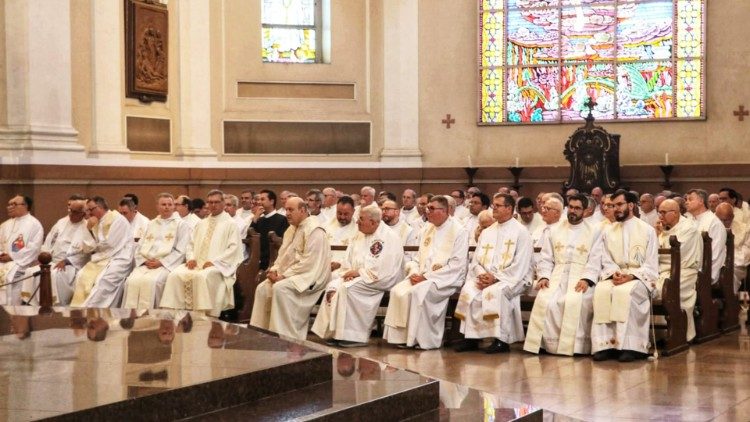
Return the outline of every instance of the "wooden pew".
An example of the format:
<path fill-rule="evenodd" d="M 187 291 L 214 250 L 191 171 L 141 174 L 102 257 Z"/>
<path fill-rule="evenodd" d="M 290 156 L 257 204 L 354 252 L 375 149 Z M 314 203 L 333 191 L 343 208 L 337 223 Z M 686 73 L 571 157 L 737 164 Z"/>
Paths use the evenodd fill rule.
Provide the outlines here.
<path fill-rule="evenodd" d="M 734 292 L 734 235 L 730 229 L 727 229 L 726 250 L 726 260 L 724 265 L 721 270 L 719 281 L 713 288 L 713 297 L 720 303 L 721 307 L 719 318 L 719 326 L 722 333 L 730 332 L 739 328 L 739 302 L 737 296 Z"/>
<path fill-rule="evenodd" d="M 686 339 L 687 331 L 687 318 L 693 315 L 688 316 L 686 311 L 681 308 L 680 294 L 681 272 L 681 262 L 680 243 L 675 235 L 671 235 L 669 240 L 670 248 L 659 248 L 659 254 L 666 254 L 670 255 L 670 277 L 666 279 L 662 288 L 662 298 L 653 302 L 653 316 L 658 315 L 664 316 L 666 321 L 666 334 L 661 352 L 665 355 L 672 355 L 687 349 L 689 346 Z"/>
<path fill-rule="evenodd" d="M 719 327 L 718 306 L 712 294 L 711 271 L 712 258 L 711 245 L 711 239 L 707 232 L 702 232 L 703 246 L 703 259 L 696 286 L 697 296 L 694 315 L 696 332 L 695 343 L 702 343 L 718 337 L 721 333 Z"/>
<path fill-rule="evenodd" d="M 260 259 L 260 234 L 253 229 L 249 227 L 247 236 L 243 242 L 248 251 L 249 258 L 240 265 L 237 271 L 237 280 L 243 299 L 243 305 L 239 312 L 238 318 L 240 322 L 248 322 L 251 314 L 254 301 L 254 297 L 256 288 L 259 283 L 258 278 Z"/>

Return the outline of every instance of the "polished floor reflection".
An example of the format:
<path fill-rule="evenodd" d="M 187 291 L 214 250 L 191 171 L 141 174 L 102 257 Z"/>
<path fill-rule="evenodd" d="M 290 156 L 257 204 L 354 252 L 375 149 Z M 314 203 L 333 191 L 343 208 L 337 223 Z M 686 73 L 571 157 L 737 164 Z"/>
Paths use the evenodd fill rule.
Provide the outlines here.
<path fill-rule="evenodd" d="M 514 345 L 510 354 L 489 355 L 479 352 L 456 353 L 448 349 L 428 351 L 402 350 L 394 348 L 377 339 L 371 339 L 369 347 L 347 350 L 353 353 L 436 378 L 486 392 L 496 399 L 528 404 L 532 408 L 542 408 L 553 415 L 545 415 L 545 420 L 626 421 L 630 420 L 687 421 L 750 421 L 750 338 L 744 324 L 743 329 L 704 344 L 693 346 L 686 352 L 674 356 L 631 363 L 608 362 L 593 362 L 589 357 L 569 358 L 545 355 L 537 356 L 522 352 L 520 344 Z M 467 406 L 465 402 L 472 399 L 458 391 L 449 392 L 441 385 L 441 405 L 449 409 L 476 408 L 477 404 Z"/>

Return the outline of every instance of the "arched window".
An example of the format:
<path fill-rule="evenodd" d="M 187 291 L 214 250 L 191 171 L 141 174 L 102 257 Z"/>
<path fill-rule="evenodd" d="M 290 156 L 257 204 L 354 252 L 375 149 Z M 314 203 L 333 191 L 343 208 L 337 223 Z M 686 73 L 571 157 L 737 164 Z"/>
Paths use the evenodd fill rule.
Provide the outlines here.
<path fill-rule="evenodd" d="M 479 59 L 480 87 L 479 124 L 556 123 L 582 120 L 588 112 L 584 105 L 589 96 L 595 100 L 594 117 L 602 120 L 631 121 L 704 118 L 705 8 L 703 0 L 479 0 Z"/>
<path fill-rule="evenodd" d="M 328 12 L 328 4 L 326 0 L 262 0 L 261 12 L 262 32 L 262 58 L 264 62 L 309 63 L 327 62 L 324 51 L 329 31 L 324 26 L 324 18 Z"/>

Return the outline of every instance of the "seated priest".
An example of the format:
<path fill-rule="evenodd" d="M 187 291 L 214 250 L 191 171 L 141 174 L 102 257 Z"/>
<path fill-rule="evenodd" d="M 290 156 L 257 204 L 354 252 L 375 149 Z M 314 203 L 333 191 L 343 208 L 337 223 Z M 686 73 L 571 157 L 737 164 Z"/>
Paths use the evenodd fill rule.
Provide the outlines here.
<path fill-rule="evenodd" d="M 390 343 L 403 347 L 418 347 L 422 349 L 433 349 L 442 346 L 445 317 L 449 298 L 463 283 L 466 274 L 469 238 L 465 228 L 459 221 L 449 217 L 449 201 L 443 196 L 434 196 L 426 208 L 427 222 L 419 234 L 419 251 L 412 261 L 405 264 L 407 278 L 396 285 L 391 291 L 389 304 L 385 320 L 384 338 Z"/>
<path fill-rule="evenodd" d="M 702 249 L 703 243 L 694 221 L 681 216 L 679 204 L 671 199 L 665 199 L 658 208 L 658 220 L 655 226 L 658 234 L 659 248 L 670 248 L 669 238 L 674 234 L 680 243 L 680 298 L 681 308 L 687 312 L 687 341 L 691 341 L 695 336 L 695 326 L 693 314 L 697 296 L 696 285 L 702 259 Z M 662 290 L 665 280 L 670 277 L 671 260 L 669 255 L 659 255 L 659 277 L 656 282 L 655 298 L 662 300 Z"/>
<path fill-rule="evenodd" d="M 51 264 L 51 285 L 53 297 L 53 303 L 61 305 L 69 305 L 73 292 L 76 273 L 88 262 L 89 254 L 83 252 L 80 248 L 80 239 L 88 234 L 86 227 L 86 199 L 69 201 L 68 215 L 60 219 L 49 232 L 41 249 L 44 252 L 50 253 L 52 257 Z M 22 298 L 30 304 L 39 305 L 39 295 L 37 291 L 41 279 L 37 276 L 27 279 L 23 284 Z M 40 269 L 38 265 L 25 270 L 27 278 Z"/>
<path fill-rule="evenodd" d="M 327 238 L 330 245 L 348 246 L 351 241 L 357 234 L 357 225 L 353 218 L 355 206 L 352 198 L 348 196 L 344 196 L 338 200 L 336 207 L 336 217 L 323 226 Z M 341 262 L 345 256 L 345 251 L 330 251 L 331 270 L 333 271 L 339 268 Z"/>
<path fill-rule="evenodd" d="M 550 353 L 572 356 L 576 354 L 591 354 L 591 340 L 590 336 L 593 313 L 593 286 L 598 279 L 601 266 L 601 230 L 599 225 L 584 218 L 584 211 L 588 204 L 587 198 L 582 194 L 574 194 L 568 198 L 568 210 L 566 219 L 551 228 L 547 237 L 542 244 L 536 267 L 538 280 L 534 288 L 540 292 L 536 296 L 530 318 L 524 348 L 527 351 L 538 354 L 541 348 Z"/>
<path fill-rule="evenodd" d="M 237 224 L 224 210 L 223 191 L 213 190 L 208 193 L 206 203 L 210 214 L 198 223 L 188 244 L 185 255 L 186 263 L 177 267 L 168 275 L 160 305 L 164 308 L 203 311 L 211 316 L 218 317 L 221 311 L 234 308 L 233 286 L 236 279 L 236 270 L 242 260 L 242 245 Z"/>
<path fill-rule="evenodd" d="M 330 339 L 329 344 L 344 347 L 366 346 L 372 326 L 384 292 L 390 290 L 402 277 L 402 263 L 404 256 L 401 237 L 381 220 L 383 213 L 374 203 L 360 209 L 358 224 L 359 231 L 348 247 L 341 268 L 335 271 L 326 289 L 325 299 L 321 304 L 312 331 L 323 339 Z M 394 208 L 394 212 L 398 215 L 398 208 Z"/>
<path fill-rule="evenodd" d="M 724 265 L 726 258 L 726 229 L 719 219 L 708 208 L 708 194 L 705 190 L 699 189 L 690 189 L 687 194 L 685 205 L 690 216 L 695 222 L 699 232 L 707 232 L 711 240 L 712 265 L 711 268 L 711 280 L 712 284 L 718 283 L 721 273 L 721 269 Z"/>
<path fill-rule="evenodd" d="M 417 246 L 417 231 L 410 225 L 405 222 L 395 201 L 387 200 L 381 204 L 382 217 L 382 221 L 392 230 L 397 233 L 402 242 L 402 246 Z"/>
<path fill-rule="evenodd" d="M 90 261 L 76 274 L 74 293 L 70 305 L 74 307 L 88 307 L 101 308 L 116 307 L 120 304 L 124 282 L 132 269 L 132 258 L 133 238 L 131 226 L 127 219 L 118 212 L 110 209 L 105 199 L 99 195 L 88 200 L 87 207 L 90 215 L 86 225 L 87 229 L 80 242 L 80 248 L 82 252 L 91 254 Z"/>
<path fill-rule="evenodd" d="M 267 279 L 258 285 L 256 290 L 250 325 L 275 332 L 279 334 L 302 340 L 307 336 L 310 314 L 331 276 L 330 247 L 325 231 L 319 224 L 319 220 L 309 215 L 306 202 L 301 197 L 288 198 L 285 206 L 287 218 L 291 226 L 285 233 L 277 260 L 267 273 Z"/>
<path fill-rule="evenodd" d="M 0 226 L 0 284 L 13 283 L 0 288 L 6 294 L 0 294 L 0 302 L 9 305 L 20 305 L 22 301 L 21 295 L 22 289 L 22 279 L 25 275 L 25 270 L 36 263 L 44 240 L 44 232 L 41 224 L 30 212 L 34 201 L 28 196 L 16 195 L 9 200 L 7 207 L 9 219 Z"/>
<path fill-rule="evenodd" d="M 731 229 L 734 236 L 734 292 L 737 293 L 742 283 L 745 279 L 747 275 L 747 267 L 750 262 L 750 232 L 747 225 L 740 221 L 733 212 L 739 209 L 728 203 L 722 203 L 717 205 L 715 214 L 726 228 Z"/>
<path fill-rule="evenodd" d="M 461 331 L 466 339 L 456 346 L 456 351 L 461 352 L 478 349 L 480 338 L 493 338 L 492 344 L 484 351 L 489 354 L 510 351 L 509 344 L 524 339 L 520 302 L 520 295 L 527 289 L 526 281 L 531 267 L 533 250 L 531 237 L 526 228 L 513 217 L 515 201 L 511 195 L 503 193 L 494 194 L 492 205 L 495 223 L 481 232 L 477 244 L 477 249 L 473 256 L 466 282 L 462 289 L 454 316 L 461 321 Z"/>
<path fill-rule="evenodd" d="M 636 359 L 645 358 L 649 347 L 650 298 L 658 276 L 658 242 L 655 229 L 634 215 L 634 208 L 637 207 L 638 197 L 632 193 L 624 190 L 617 190 L 611 197 L 614 208 L 615 222 L 606 226 L 603 231 L 602 273 L 594 292 L 594 319 L 591 332 L 593 359 L 597 361 L 616 358 L 621 362 L 630 362 Z"/>
<path fill-rule="evenodd" d="M 174 198 L 170 193 L 160 193 L 157 198 L 157 210 L 159 214 L 156 218 L 150 221 L 136 249 L 135 256 L 135 268 L 126 281 L 123 304 L 123 308 L 149 309 L 158 307 L 168 275 L 171 271 L 184 262 L 187 246 L 190 240 L 190 226 L 175 213 Z"/>

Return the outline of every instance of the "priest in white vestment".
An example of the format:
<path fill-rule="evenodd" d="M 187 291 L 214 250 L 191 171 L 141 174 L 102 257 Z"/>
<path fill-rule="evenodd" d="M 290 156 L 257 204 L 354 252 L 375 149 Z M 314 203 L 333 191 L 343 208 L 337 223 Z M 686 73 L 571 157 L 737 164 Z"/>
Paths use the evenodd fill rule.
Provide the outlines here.
<path fill-rule="evenodd" d="M 80 246 L 82 252 L 91 254 L 90 261 L 76 274 L 74 293 L 71 302 L 72 307 L 90 307 L 99 308 L 118 307 L 120 303 L 125 279 L 130 274 L 132 267 L 133 236 L 130 223 L 119 212 L 109 209 L 104 197 L 95 196 L 88 201 L 87 205 L 90 215 L 87 221 L 87 231 L 81 239 Z"/>
<path fill-rule="evenodd" d="M 539 259 L 537 263 L 537 282 L 535 287 L 538 291 L 530 317 L 525 343 L 524 350 L 538 354 L 541 347 L 550 353 L 572 356 L 576 354 L 591 354 L 591 327 L 593 315 L 593 299 L 594 285 L 598 279 L 601 266 L 601 231 L 598 225 L 585 220 L 583 216 L 588 200 L 584 195 L 575 194 L 568 198 L 568 211 L 566 219 L 550 229 L 549 235 L 542 245 Z"/>
<path fill-rule="evenodd" d="M 163 193 L 158 196 L 157 207 L 159 214 L 155 219 L 151 220 L 137 247 L 135 255 L 135 268 L 126 280 L 123 307 L 135 309 L 148 309 L 155 308 L 159 305 L 167 278 L 170 272 L 184 262 L 187 246 L 190 240 L 190 229 L 187 225 L 174 211 L 174 200 L 171 194 Z"/>
<path fill-rule="evenodd" d="M 69 202 L 69 208 L 68 215 L 60 219 L 49 232 L 41 249 L 44 252 L 50 253 L 52 258 L 50 275 L 53 300 L 54 305 L 69 305 L 74 291 L 74 284 L 76 273 L 89 261 L 89 255 L 81 250 L 80 243 L 84 236 L 88 235 L 85 218 L 86 212 L 86 200 L 74 200 Z M 23 284 L 22 298 L 31 305 L 39 305 L 39 295 L 37 291 L 41 279 L 37 276 L 27 279 Z M 30 276 L 41 268 L 37 265 L 26 270 L 26 277 Z"/>
<path fill-rule="evenodd" d="M 719 219 L 708 208 L 708 193 L 701 189 L 692 189 L 688 191 L 685 203 L 688 213 L 695 221 L 699 232 L 707 232 L 711 240 L 712 263 L 711 270 L 711 276 L 712 284 L 718 283 L 721 272 L 721 268 L 724 266 L 726 258 L 726 229 Z"/>
<path fill-rule="evenodd" d="M 351 241 L 357 234 L 357 224 L 353 221 L 354 209 L 354 203 L 351 197 L 345 196 L 338 200 L 337 207 L 336 218 L 328 222 L 328 224 L 322 226 L 325 232 L 329 245 L 348 246 Z M 335 270 L 339 268 L 340 264 L 345 258 L 345 251 L 330 251 L 331 271 Z"/>
<path fill-rule="evenodd" d="M 0 288 L 6 294 L 0 294 L 0 301 L 7 305 L 20 305 L 22 301 L 21 295 L 22 289 L 22 279 L 25 275 L 25 270 L 36 263 L 44 240 L 42 224 L 29 212 L 34 203 L 31 197 L 17 195 L 9 200 L 7 207 L 9 219 L 0 226 L 0 284 L 13 283 Z"/>
<path fill-rule="evenodd" d="M 322 190 L 323 197 L 323 201 L 319 217 L 323 224 L 324 225 L 331 221 L 336 219 L 338 197 L 335 189 L 331 187 L 327 187 Z"/>
<path fill-rule="evenodd" d="M 654 228 L 633 215 L 638 199 L 634 193 L 618 189 L 611 197 L 614 206 L 616 222 L 606 227 L 603 232 L 602 272 L 594 293 L 594 318 L 591 337 L 594 360 L 598 361 L 615 358 L 622 362 L 628 362 L 645 357 L 649 347 L 650 298 L 658 278 L 658 240 Z"/>
<path fill-rule="evenodd" d="M 498 193 L 493 196 L 493 215 L 496 222 L 480 234 L 466 281 L 461 291 L 455 315 L 461 322 L 460 329 L 466 339 L 456 346 L 456 351 L 461 352 L 478 349 L 480 339 L 493 337 L 493 343 L 484 351 L 488 353 L 498 353 L 510 351 L 509 344 L 524 340 L 520 303 L 520 295 L 525 291 L 527 276 L 531 267 L 533 248 L 530 235 L 523 225 L 513 218 L 515 202 L 510 194 Z"/>
<path fill-rule="evenodd" d="M 416 208 L 416 212 L 412 212 L 409 216 L 406 222 L 419 231 L 427 222 L 426 208 L 434 195 L 427 193 L 420 196 L 417 200 Z"/>
<path fill-rule="evenodd" d="M 702 260 L 702 248 L 703 244 L 700 232 L 698 231 L 694 221 L 681 216 L 679 204 L 675 200 L 667 199 L 662 202 L 659 207 L 659 221 L 656 226 L 660 248 L 670 248 L 669 238 L 674 235 L 680 243 L 680 299 L 681 309 L 685 310 L 687 315 L 687 341 L 691 341 L 695 336 L 695 325 L 693 315 L 697 294 L 695 289 Z M 659 277 L 656 283 L 655 299 L 663 300 L 662 291 L 665 280 L 671 276 L 671 262 L 670 255 L 659 254 Z"/>
<path fill-rule="evenodd" d="M 518 221 L 527 229 L 530 234 L 534 233 L 539 227 L 546 224 L 542 218 L 542 216 L 534 211 L 534 203 L 531 198 L 521 197 L 517 204 Z"/>
<path fill-rule="evenodd" d="M 428 223 L 423 228 L 419 237 L 419 251 L 413 260 L 405 264 L 407 278 L 396 285 L 391 291 L 385 322 L 384 340 L 402 347 L 418 347 L 422 349 L 432 349 L 440 347 L 442 343 L 448 299 L 463 284 L 467 268 L 468 244 L 468 235 L 460 222 L 449 217 L 449 202 L 444 196 L 434 196 L 427 208 Z"/>
<path fill-rule="evenodd" d="M 397 205 L 394 201 L 386 200 L 381 204 L 382 217 L 382 221 L 392 230 L 396 233 L 401 240 L 403 246 L 417 246 L 417 230 L 405 222 L 400 213 Z"/>
<path fill-rule="evenodd" d="M 268 330 L 297 339 L 305 339 L 307 335 L 310 315 L 311 311 L 331 277 L 330 246 L 325 231 L 319 224 L 318 219 L 310 216 L 305 200 L 295 197 L 287 200 L 286 206 L 287 218 L 291 226 L 286 231 L 275 263 L 267 272 L 267 279 L 260 283 L 256 289 L 251 319 L 249 325 Z"/>
<path fill-rule="evenodd" d="M 563 210 L 563 203 L 558 199 L 553 197 L 546 200 L 545 201 L 542 207 L 542 219 L 544 224 L 537 227 L 534 232 L 531 233 L 532 242 L 534 247 L 541 247 L 547 236 L 551 227 L 559 222 L 562 216 Z"/>
<path fill-rule="evenodd" d="M 417 200 L 417 195 L 415 191 L 411 189 L 406 189 L 402 194 L 402 204 L 400 212 L 400 220 L 407 224 L 413 219 L 415 215 L 420 216 L 416 206 Z"/>
<path fill-rule="evenodd" d="M 738 208 L 730 205 L 732 204 L 719 204 L 716 209 L 716 215 L 725 227 L 731 229 L 734 236 L 734 292 L 736 294 L 747 275 L 747 267 L 750 263 L 750 231 L 747 225 L 737 218 L 734 213 Z"/>
<path fill-rule="evenodd" d="M 210 214 L 197 225 L 185 254 L 186 263 L 177 267 L 168 275 L 160 305 L 163 308 L 203 311 L 211 316 L 218 317 L 222 310 L 234 309 L 233 286 L 236 280 L 236 270 L 242 260 L 242 244 L 236 221 L 224 211 L 223 191 L 213 190 L 207 194 L 207 203 Z"/>
<path fill-rule="evenodd" d="M 644 221 L 651 226 L 654 227 L 659 219 L 655 205 L 654 196 L 648 193 L 646 193 L 640 196 L 640 204 L 641 210 L 639 218 Z"/>
<path fill-rule="evenodd" d="M 312 331 L 321 338 L 333 340 L 334 345 L 345 347 L 365 346 L 369 338 L 372 326 L 384 292 L 390 290 L 402 277 L 402 262 L 404 257 L 402 241 L 398 234 L 381 221 L 382 212 L 374 203 L 360 209 L 358 225 L 359 231 L 347 248 L 346 257 L 340 269 L 334 272 L 331 281 L 327 284 L 325 298 L 320 306 Z M 394 207 L 396 214 L 399 209 Z"/>
<path fill-rule="evenodd" d="M 143 235 L 150 220 L 137 210 L 137 203 L 130 197 L 126 196 L 121 199 L 118 205 L 118 211 L 129 221 L 134 242 L 137 242 Z"/>
<path fill-rule="evenodd" d="M 470 198 L 468 207 L 469 213 L 464 222 L 465 227 L 469 236 L 469 246 L 476 246 L 476 239 L 474 235 L 479 224 L 479 214 L 489 208 L 490 204 L 490 199 L 484 194 L 480 192 Z"/>

